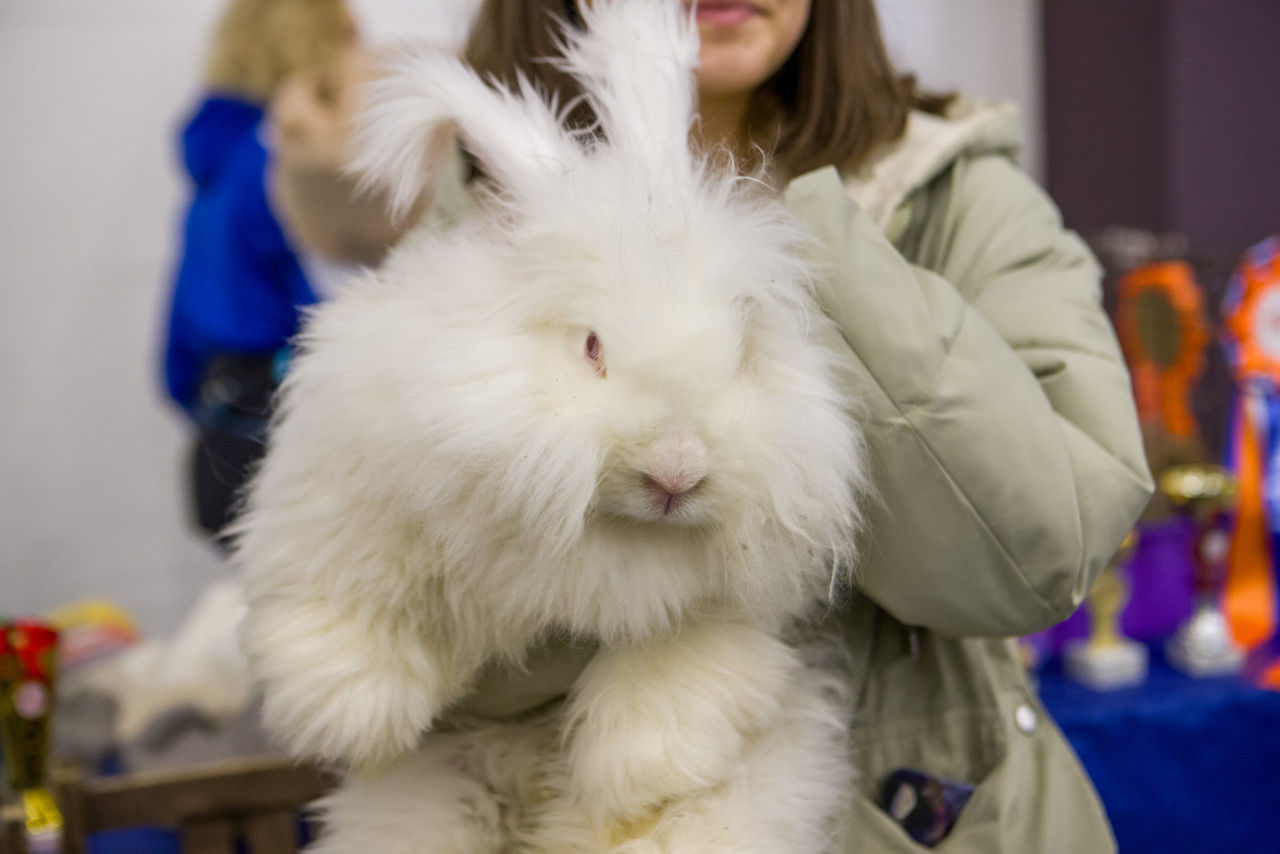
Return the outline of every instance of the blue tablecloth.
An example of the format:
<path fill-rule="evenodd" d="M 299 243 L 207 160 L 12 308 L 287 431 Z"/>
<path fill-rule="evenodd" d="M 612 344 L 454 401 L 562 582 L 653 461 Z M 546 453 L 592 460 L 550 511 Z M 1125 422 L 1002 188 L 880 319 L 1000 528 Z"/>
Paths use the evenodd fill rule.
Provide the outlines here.
<path fill-rule="evenodd" d="M 90 836 L 87 854 L 182 854 L 178 836 L 174 831 L 155 828 L 137 828 L 96 834 Z M 303 823 L 300 827 L 301 842 L 305 844 L 311 838 L 306 826 Z M 242 850 L 242 846 L 238 846 L 238 850 Z"/>
<path fill-rule="evenodd" d="M 1221 854 L 1272 854 L 1280 851 L 1280 693 L 1261 690 L 1239 678 L 1193 679 L 1170 667 L 1157 647 L 1152 649 L 1150 677 L 1143 685 L 1111 692 L 1094 692 L 1063 677 L 1059 661 L 1051 661 L 1041 676 L 1041 699 L 1075 749 L 1101 795 L 1114 828 L 1121 854 Z"/>
<path fill-rule="evenodd" d="M 146 828 L 139 828 L 95 834 L 89 837 L 88 854 L 182 854 L 177 835 L 170 831 Z"/>
<path fill-rule="evenodd" d="M 134 828 L 94 834 L 89 837 L 87 854 L 182 854 L 178 834 L 170 830 L 155 828 Z M 311 838 L 311 833 L 306 823 L 300 822 L 299 829 L 300 842 L 305 845 Z M 237 852 L 243 852 L 243 846 L 237 845 Z"/>

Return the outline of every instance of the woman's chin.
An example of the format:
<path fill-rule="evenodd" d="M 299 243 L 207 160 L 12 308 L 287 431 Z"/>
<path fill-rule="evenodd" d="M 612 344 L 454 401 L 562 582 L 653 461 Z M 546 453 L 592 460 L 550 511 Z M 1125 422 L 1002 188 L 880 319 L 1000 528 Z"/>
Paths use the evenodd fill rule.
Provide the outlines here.
<path fill-rule="evenodd" d="M 704 98 L 739 97 L 754 90 L 772 75 L 772 68 L 764 52 L 750 44 L 733 43 L 713 46 L 704 45 L 700 66 L 696 71 L 699 93 Z"/>

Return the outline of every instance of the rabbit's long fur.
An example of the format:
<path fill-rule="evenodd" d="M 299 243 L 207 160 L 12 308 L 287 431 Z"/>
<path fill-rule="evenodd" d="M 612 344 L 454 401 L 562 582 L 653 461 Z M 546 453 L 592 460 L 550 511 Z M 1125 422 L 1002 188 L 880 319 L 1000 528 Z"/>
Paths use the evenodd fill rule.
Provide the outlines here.
<path fill-rule="evenodd" d="M 251 604 L 243 639 L 263 689 L 265 722 L 299 754 L 336 761 L 358 770 L 326 806 L 329 830 L 316 851 L 457 852 L 524 851 L 824 851 L 852 774 L 844 747 L 846 682 L 816 646 L 784 641 L 851 563 L 865 469 L 860 436 L 822 337 L 833 333 L 809 293 L 804 235 L 773 196 L 689 152 L 697 34 L 674 0 L 595 0 L 582 30 L 566 33 L 564 66 L 582 81 L 602 132 L 578 139 L 562 131 L 555 110 L 525 85 L 510 93 L 486 84 L 454 59 L 431 54 L 408 60 L 376 90 L 363 133 L 362 169 L 406 207 L 425 185 L 431 130 L 451 121 L 493 185 L 478 214 L 446 231 L 421 230 L 310 318 L 281 396 L 268 454 L 252 485 L 236 548 Z M 422 736 L 492 658 L 515 662 L 551 632 L 566 632 L 602 645 L 566 701 L 531 720 Z"/>

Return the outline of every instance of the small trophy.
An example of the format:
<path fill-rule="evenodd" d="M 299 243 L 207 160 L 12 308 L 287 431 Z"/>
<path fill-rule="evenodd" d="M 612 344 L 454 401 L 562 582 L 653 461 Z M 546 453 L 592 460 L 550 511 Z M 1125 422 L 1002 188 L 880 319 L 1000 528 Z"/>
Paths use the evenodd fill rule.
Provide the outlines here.
<path fill-rule="evenodd" d="M 1170 468 L 1160 478 L 1160 490 L 1194 525 L 1193 554 L 1195 606 L 1192 615 L 1166 644 L 1166 654 L 1171 664 L 1194 676 L 1214 676 L 1240 672 L 1244 656 L 1233 640 L 1219 602 L 1225 576 L 1230 537 L 1227 525 L 1227 510 L 1232 505 L 1236 490 L 1235 479 L 1221 466 L 1187 465 Z"/>
<path fill-rule="evenodd" d="M 1119 615 L 1128 599 L 1127 584 L 1121 569 L 1131 557 L 1135 543 L 1135 535 L 1131 532 L 1125 539 L 1116 555 L 1089 592 L 1086 602 L 1091 622 L 1091 631 L 1087 640 L 1069 643 L 1064 650 L 1064 663 L 1067 674 L 1073 679 L 1095 690 L 1110 690 L 1140 683 L 1145 679 L 1148 668 L 1148 652 L 1145 646 L 1124 636 L 1119 628 Z"/>

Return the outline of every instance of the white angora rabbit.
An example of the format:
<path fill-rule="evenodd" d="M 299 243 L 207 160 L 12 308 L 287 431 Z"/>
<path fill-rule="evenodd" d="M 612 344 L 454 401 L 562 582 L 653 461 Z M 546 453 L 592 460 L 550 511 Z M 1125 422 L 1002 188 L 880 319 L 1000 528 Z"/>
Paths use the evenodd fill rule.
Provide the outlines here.
<path fill-rule="evenodd" d="M 478 213 L 447 229 L 413 233 L 385 262 L 314 312 L 283 390 L 268 454 L 252 485 L 237 545 L 251 606 L 243 637 L 263 691 L 265 723 L 300 755 L 338 762 L 356 771 L 326 804 L 328 830 L 316 851 L 406 854 L 500 852 L 818 852 L 826 849 L 853 777 L 844 746 L 846 682 L 806 645 L 788 642 L 793 626 L 822 606 L 851 561 L 865 467 L 859 430 L 837 380 L 835 351 L 817 341 L 833 332 L 810 295 L 803 232 L 772 193 L 690 152 L 697 31 L 675 0 L 597 0 L 565 37 L 564 67 L 580 81 L 601 125 L 591 134 L 570 135 L 532 86 L 505 92 L 445 55 L 416 56 L 378 85 L 365 120 L 361 166 L 406 206 L 424 186 L 433 128 L 451 122 L 487 180 Z M 538 641 L 557 633 L 596 641 L 600 648 L 563 703 L 517 723 L 460 725 L 428 734 L 434 719 L 467 693 L 486 661 L 518 662 Z"/>

